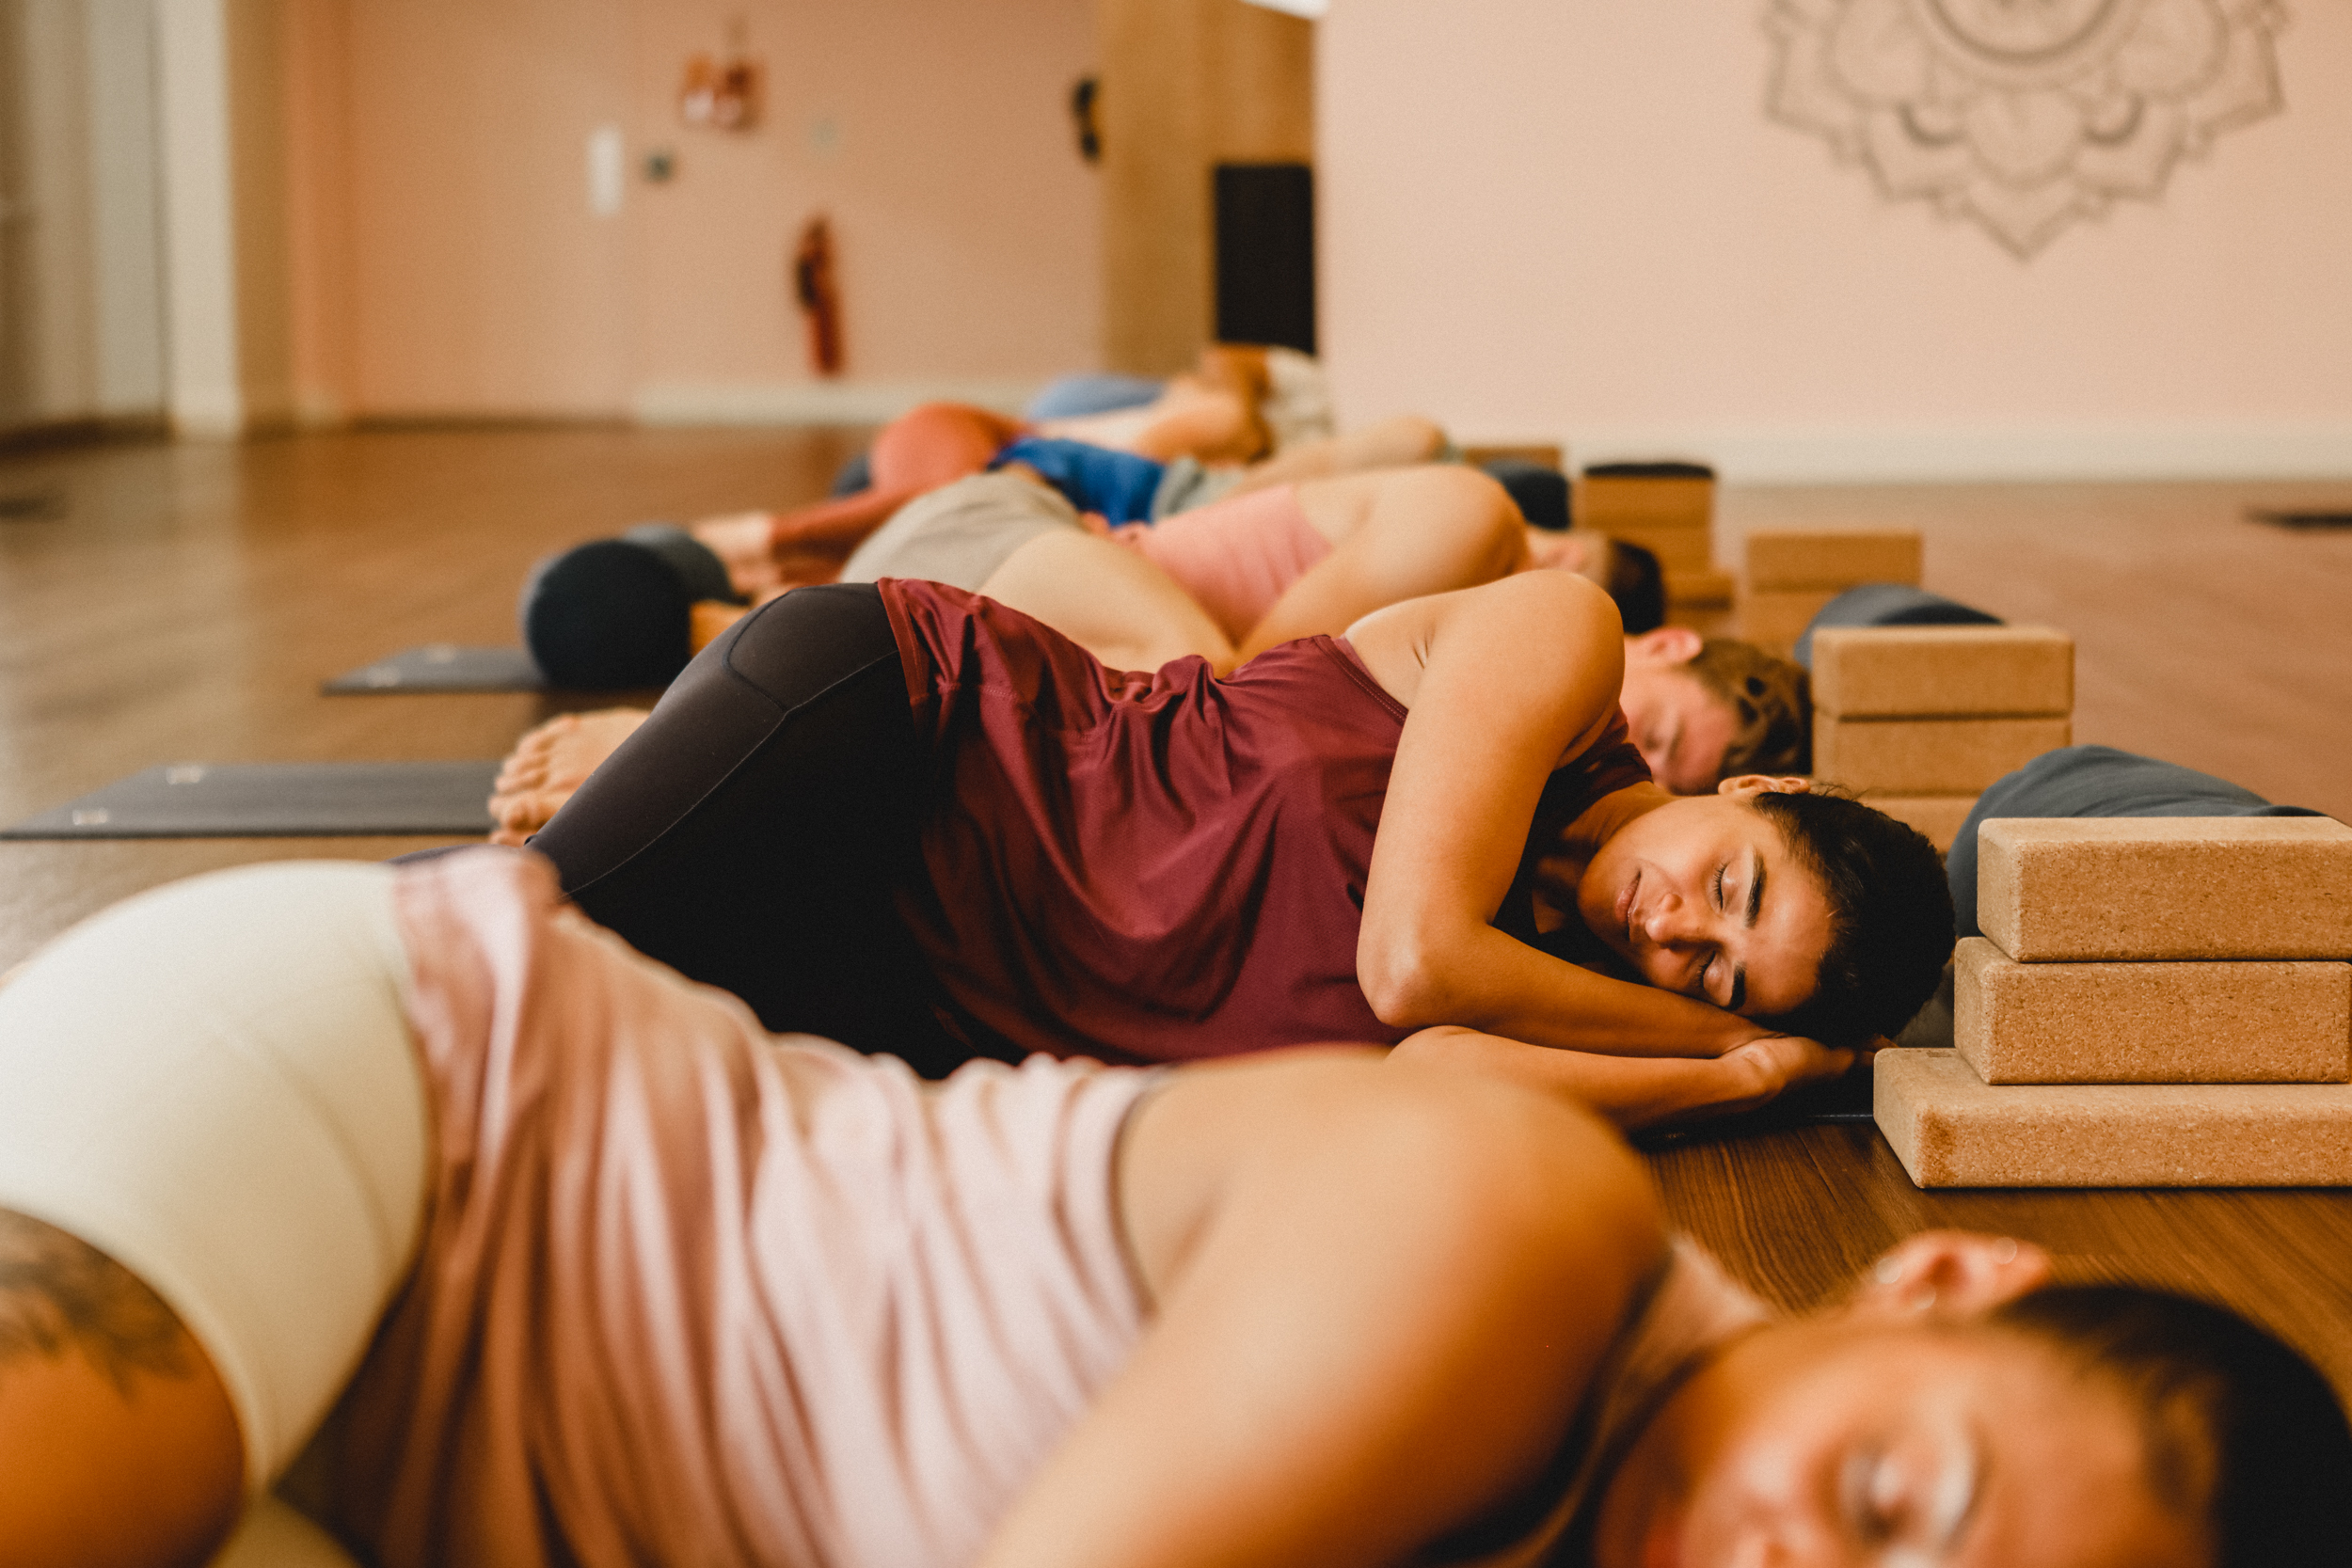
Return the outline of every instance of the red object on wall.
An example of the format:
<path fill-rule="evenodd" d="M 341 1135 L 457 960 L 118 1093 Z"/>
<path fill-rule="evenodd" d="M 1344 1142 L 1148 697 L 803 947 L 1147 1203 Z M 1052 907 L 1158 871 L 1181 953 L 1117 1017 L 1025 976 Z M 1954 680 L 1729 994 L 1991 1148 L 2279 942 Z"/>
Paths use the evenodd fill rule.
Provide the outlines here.
<path fill-rule="evenodd" d="M 841 371 L 842 356 L 838 296 L 834 275 L 833 246 L 828 219 L 820 214 L 803 227 L 791 264 L 796 298 L 808 323 L 809 347 L 812 365 L 820 376 L 834 376 Z"/>

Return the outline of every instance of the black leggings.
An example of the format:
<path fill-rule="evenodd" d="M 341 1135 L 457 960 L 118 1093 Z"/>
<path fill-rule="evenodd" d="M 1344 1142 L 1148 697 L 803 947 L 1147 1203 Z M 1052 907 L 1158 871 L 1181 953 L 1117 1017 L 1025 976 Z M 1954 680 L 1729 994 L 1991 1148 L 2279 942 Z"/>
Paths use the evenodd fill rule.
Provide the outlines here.
<path fill-rule="evenodd" d="M 921 875 L 915 831 L 929 799 L 929 760 L 914 730 L 898 648 L 878 591 L 868 584 L 803 587 L 750 613 L 691 661 L 640 728 L 531 842 L 558 866 L 564 886 L 587 914 L 653 958 L 744 998 L 770 1029 L 823 1035 L 865 1051 L 900 1054 L 934 1077 L 974 1053 L 942 1023 L 928 970 L 895 911 L 893 892 Z"/>

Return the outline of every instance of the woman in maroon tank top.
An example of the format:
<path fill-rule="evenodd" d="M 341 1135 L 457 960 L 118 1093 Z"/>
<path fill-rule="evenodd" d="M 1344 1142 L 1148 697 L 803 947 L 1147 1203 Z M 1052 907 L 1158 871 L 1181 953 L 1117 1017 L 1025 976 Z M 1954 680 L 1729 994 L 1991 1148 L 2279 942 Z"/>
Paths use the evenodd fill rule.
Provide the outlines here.
<path fill-rule="evenodd" d="M 753 614 L 699 657 L 649 718 L 534 839 L 584 911 L 656 958 L 746 998 L 771 1026 L 822 1033 L 940 1071 L 974 1055 L 1086 1054 L 1116 1061 L 1175 1061 L 1330 1038 L 1401 1044 L 1415 1054 L 1471 1058 L 1585 1095 L 1629 1123 L 1762 1102 L 1791 1084 L 1839 1071 L 1869 1038 L 1899 1028 L 1933 987 L 1952 943 L 1948 895 L 1932 847 L 1892 819 L 1790 779 L 1734 778 L 1714 797 L 1677 799 L 1648 782 L 1616 705 L 1624 648 L 1614 609 L 1597 588 L 1565 573 L 1538 573 L 1390 608 L 1332 637 L 1283 644 L 1220 681 L 1197 658 L 1147 674 L 1112 671 L 1038 622 L 956 589 L 905 580 L 798 591 Z"/>

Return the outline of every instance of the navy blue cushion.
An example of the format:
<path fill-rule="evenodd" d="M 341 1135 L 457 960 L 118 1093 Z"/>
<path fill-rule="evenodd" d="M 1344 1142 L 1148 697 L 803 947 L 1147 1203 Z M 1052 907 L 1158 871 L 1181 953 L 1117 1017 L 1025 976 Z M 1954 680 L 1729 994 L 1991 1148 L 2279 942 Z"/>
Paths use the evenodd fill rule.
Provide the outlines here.
<path fill-rule="evenodd" d="M 1500 458 L 1482 464 L 1483 470 L 1502 483 L 1529 525 L 1550 531 L 1565 531 L 1570 525 L 1569 481 L 1559 469 L 1522 459 Z"/>
<path fill-rule="evenodd" d="M 520 630 L 533 660 L 549 685 L 587 689 L 614 689 L 666 685 L 688 661 L 692 594 L 668 560 L 642 544 L 612 539 L 582 545 L 541 562 L 527 581 L 519 610 Z"/>
<path fill-rule="evenodd" d="M 1794 647 L 1794 660 L 1810 671 L 1812 631 L 1822 626 L 1870 626 L 1947 625 L 2003 625 L 1998 616 L 1911 585 L 1874 582 L 1851 589 L 1830 601 L 1809 623 Z"/>
<path fill-rule="evenodd" d="M 1982 820 L 1999 817 L 2304 816 L 2323 815 L 2301 807 L 2274 805 L 2235 784 L 2174 764 L 2103 746 L 2082 745 L 2049 752 L 1997 781 L 1980 796 L 1963 825 L 1946 859 L 1959 937 L 1977 936 L 1978 829 Z"/>

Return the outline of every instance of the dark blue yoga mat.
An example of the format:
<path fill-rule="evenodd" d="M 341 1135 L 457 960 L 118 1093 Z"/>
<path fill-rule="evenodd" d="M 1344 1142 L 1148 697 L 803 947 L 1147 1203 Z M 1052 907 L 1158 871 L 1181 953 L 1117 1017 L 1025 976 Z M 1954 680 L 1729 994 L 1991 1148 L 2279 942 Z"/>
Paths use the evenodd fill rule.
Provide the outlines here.
<path fill-rule="evenodd" d="M 545 689 L 545 683 L 526 650 L 518 647 L 491 647 L 432 643 L 403 650 L 323 683 L 322 690 L 327 694 L 374 694 L 527 691 Z"/>
<path fill-rule="evenodd" d="M 494 760 L 461 761 L 227 764 L 182 763 L 144 770 L 6 829 L 0 839 L 121 839 L 128 838 L 487 834 L 493 827 L 486 803 L 500 764 Z"/>

